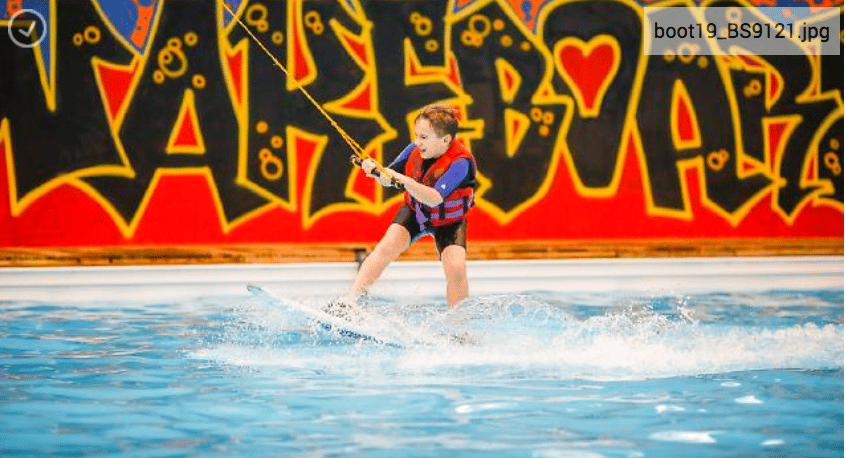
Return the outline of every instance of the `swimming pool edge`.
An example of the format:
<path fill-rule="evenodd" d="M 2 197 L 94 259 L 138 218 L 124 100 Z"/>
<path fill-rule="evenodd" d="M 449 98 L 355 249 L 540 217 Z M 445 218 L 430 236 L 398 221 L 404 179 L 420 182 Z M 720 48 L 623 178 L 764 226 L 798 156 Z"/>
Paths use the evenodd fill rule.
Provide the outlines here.
<path fill-rule="evenodd" d="M 529 291 L 579 292 L 603 292 L 612 291 L 657 294 L 681 294 L 746 291 L 843 289 L 844 273 L 842 256 L 801 256 L 797 257 L 721 257 L 648 259 L 642 258 L 468 261 L 468 276 L 472 295 L 519 293 Z M 340 295 L 353 279 L 357 264 L 353 262 L 325 263 L 241 264 L 145 266 L 0 268 L 0 300 L 72 301 L 133 300 L 165 300 L 212 295 L 246 295 L 245 284 L 260 284 L 283 294 L 308 295 Z M 392 264 L 370 291 L 375 295 L 435 295 L 443 293 L 444 283 L 441 265 L 434 261 L 405 261 Z"/>

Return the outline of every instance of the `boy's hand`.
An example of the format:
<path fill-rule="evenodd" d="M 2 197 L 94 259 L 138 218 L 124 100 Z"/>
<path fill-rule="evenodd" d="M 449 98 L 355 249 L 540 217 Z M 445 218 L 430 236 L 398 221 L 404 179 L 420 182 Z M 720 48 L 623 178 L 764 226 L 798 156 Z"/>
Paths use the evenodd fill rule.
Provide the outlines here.
<path fill-rule="evenodd" d="M 380 169 L 373 159 L 367 158 L 363 160 L 358 156 L 354 155 L 350 157 L 352 162 L 363 170 L 367 176 L 377 180 L 383 187 L 394 187 L 403 191 L 405 188 L 400 179 L 405 177 L 401 174 L 390 169 Z"/>
<path fill-rule="evenodd" d="M 372 173 L 376 167 L 376 163 L 372 159 L 368 158 L 361 162 L 360 167 L 365 173 L 367 176 L 375 178 L 375 174 Z"/>
<path fill-rule="evenodd" d="M 398 183 L 401 187 L 401 182 L 400 178 L 402 175 L 395 171 L 391 169 L 383 169 L 381 175 L 377 179 L 382 186 L 387 187 L 397 186 Z"/>
<path fill-rule="evenodd" d="M 383 169 L 379 172 L 376 164 L 371 158 L 363 160 L 360 166 L 367 176 L 376 180 L 384 187 L 391 187 L 393 184 L 392 177 L 394 177 L 394 171 L 389 169 Z"/>

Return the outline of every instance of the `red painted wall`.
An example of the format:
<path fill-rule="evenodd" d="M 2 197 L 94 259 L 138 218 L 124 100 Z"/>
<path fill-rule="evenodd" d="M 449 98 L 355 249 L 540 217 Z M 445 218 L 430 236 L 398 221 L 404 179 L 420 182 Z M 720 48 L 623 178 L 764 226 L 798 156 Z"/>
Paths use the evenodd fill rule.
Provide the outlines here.
<path fill-rule="evenodd" d="M 544 2 L 488 1 L 439 2 L 317 1 L 228 2 L 171 0 L 155 2 L 132 18 L 137 28 L 128 27 L 102 2 L 66 0 L 43 12 L 51 32 L 36 50 L 23 49 L 4 37 L 0 45 L 0 219 L 0 246 L 84 246 L 377 241 L 392 218 L 401 196 L 383 193 L 348 164 L 352 149 L 296 87 L 298 82 L 367 153 L 388 163 L 410 139 L 410 118 L 426 103 L 443 102 L 460 109 L 463 133 L 458 137 L 475 152 L 482 177 L 469 233 L 476 240 L 648 238 L 843 237 L 843 56 L 733 57 L 684 54 L 645 56 L 639 41 L 643 5 L 621 1 Z M 291 75 L 282 74 L 272 59 L 285 66 Z"/>

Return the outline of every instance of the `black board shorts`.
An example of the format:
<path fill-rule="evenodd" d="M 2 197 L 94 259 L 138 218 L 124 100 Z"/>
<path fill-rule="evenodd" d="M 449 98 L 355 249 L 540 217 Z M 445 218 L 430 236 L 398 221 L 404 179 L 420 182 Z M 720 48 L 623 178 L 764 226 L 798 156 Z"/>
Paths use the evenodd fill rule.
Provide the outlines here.
<path fill-rule="evenodd" d="M 407 205 L 402 205 L 393 219 L 393 223 L 401 225 L 409 232 L 411 239 L 410 243 L 414 243 L 418 239 L 426 235 L 431 235 L 435 240 L 437 250 L 440 255 L 445 248 L 451 245 L 457 245 L 466 249 L 466 238 L 467 218 L 462 220 L 448 225 L 435 227 L 421 227 L 416 218 L 415 212 Z"/>

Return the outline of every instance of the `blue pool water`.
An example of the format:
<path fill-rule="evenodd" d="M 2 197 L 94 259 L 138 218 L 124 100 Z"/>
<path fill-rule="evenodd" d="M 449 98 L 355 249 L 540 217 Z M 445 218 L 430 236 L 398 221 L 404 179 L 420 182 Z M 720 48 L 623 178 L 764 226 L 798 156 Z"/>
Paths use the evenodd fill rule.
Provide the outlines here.
<path fill-rule="evenodd" d="M 405 345 L 401 348 L 352 342 L 321 330 L 299 314 L 247 295 L 215 296 L 170 302 L 40 302 L 8 301 L 0 303 L 0 456 L 99 456 L 132 457 L 182 456 L 555 457 L 825 457 L 844 456 L 843 290 L 785 292 L 675 295 L 527 293 L 476 296 L 456 312 L 446 312 L 441 297 L 375 297 L 368 300 L 365 318 L 373 331 Z M 328 298 L 311 295 L 292 298 L 316 307 Z M 458 334 L 473 342 L 460 344 L 443 336 Z"/>

